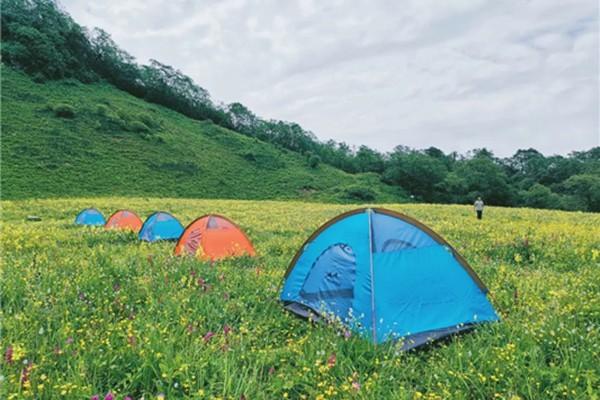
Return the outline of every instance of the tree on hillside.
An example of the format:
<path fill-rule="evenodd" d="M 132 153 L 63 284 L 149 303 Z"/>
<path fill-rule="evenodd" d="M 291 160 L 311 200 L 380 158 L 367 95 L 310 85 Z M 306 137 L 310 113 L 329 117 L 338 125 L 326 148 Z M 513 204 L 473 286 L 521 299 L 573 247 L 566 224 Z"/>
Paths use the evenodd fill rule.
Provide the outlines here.
<path fill-rule="evenodd" d="M 561 195 L 554 193 L 547 187 L 538 183 L 536 183 L 528 189 L 520 192 L 519 195 L 519 203 L 527 207 L 536 208 L 559 208 L 562 206 L 561 201 Z"/>
<path fill-rule="evenodd" d="M 573 158 L 558 155 L 556 156 L 547 157 L 546 167 L 539 177 L 539 183 L 552 188 L 558 184 L 565 181 L 570 177 L 578 174 L 582 172 L 585 164 Z"/>
<path fill-rule="evenodd" d="M 486 150 L 474 152 L 474 157 L 457 163 L 454 172 L 462 187 L 466 190 L 464 201 L 470 201 L 478 196 L 482 196 L 487 204 L 494 205 L 510 205 L 513 195 L 511 188 L 508 183 L 508 179 L 503 169 L 495 160 L 491 152 Z"/>
<path fill-rule="evenodd" d="M 351 147 L 345 143 L 341 142 L 339 143 L 329 139 L 326 143 L 315 142 L 316 153 L 319 154 L 323 161 L 338 168 L 350 173 L 354 173 L 358 170 L 356 165 L 356 161 L 354 153 Z"/>
<path fill-rule="evenodd" d="M 300 125 L 296 123 L 292 123 L 281 121 L 277 121 L 272 124 L 272 129 L 274 133 L 273 143 L 274 143 L 286 148 L 303 154 L 312 149 L 309 137 Z"/>
<path fill-rule="evenodd" d="M 95 27 L 88 35 L 94 57 L 91 63 L 92 68 L 97 71 L 102 76 L 117 87 L 133 94 L 138 97 L 144 97 L 146 90 L 142 77 L 141 71 L 133 56 L 118 47 L 109 34 L 103 30 Z"/>
<path fill-rule="evenodd" d="M 600 161 L 600 146 L 596 146 L 586 151 L 575 151 L 570 154 L 570 157 L 583 161 Z"/>
<path fill-rule="evenodd" d="M 596 212 L 600 211 L 600 177 L 596 175 L 583 174 L 573 176 L 566 180 L 563 185 L 565 192 L 579 199 L 584 206 L 586 210 Z"/>
<path fill-rule="evenodd" d="M 385 163 L 383 155 L 377 151 L 373 150 L 366 146 L 362 145 L 356 153 L 355 157 L 356 167 L 359 172 L 371 172 L 382 173 L 385 167 Z"/>
<path fill-rule="evenodd" d="M 319 156 L 315 154 L 311 154 L 309 157 L 308 162 L 310 168 L 317 168 L 321 161 L 320 157 Z"/>
<path fill-rule="evenodd" d="M 192 79 L 172 67 L 151 58 L 150 64 L 142 67 L 142 78 L 146 88 L 145 98 L 149 101 L 180 109 L 186 114 L 202 118 L 206 118 L 209 113 L 209 109 L 214 108 L 213 104 L 207 91 L 194 83 Z"/>
<path fill-rule="evenodd" d="M 587 151 L 578 152 L 574 152 L 570 154 L 571 157 L 578 161 L 582 163 L 582 172 L 585 174 L 590 174 L 600 176 L 600 146 L 591 149 Z"/>
<path fill-rule="evenodd" d="M 443 194 L 441 195 L 443 202 L 456 203 L 467 203 L 472 201 L 472 199 L 468 193 L 468 185 L 466 179 L 465 179 L 454 171 L 450 171 L 441 182 L 436 185 L 436 188 Z"/>
<path fill-rule="evenodd" d="M 545 173 L 548 164 L 546 158 L 541 153 L 534 149 L 530 148 L 525 150 L 519 150 L 510 158 L 505 161 L 509 173 L 515 180 L 520 181 L 525 180 L 528 182 L 537 182 L 541 176 Z"/>
<path fill-rule="evenodd" d="M 2 57 L 3 61 L 32 75 L 40 80 L 49 79 L 74 78 L 86 82 L 97 80 L 97 75 L 89 69 L 87 64 L 93 56 L 83 28 L 77 24 L 65 13 L 60 10 L 52 0 L 3 0 L 1 16 L 2 36 Z"/>
<path fill-rule="evenodd" d="M 232 126 L 238 131 L 249 136 L 259 136 L 260 130 L 261 130 L 260 121 L 254 113 L 241 103 L 236 102 L 231 104 L 226 107 L 226 111 L 231 121 Z"/>
<path fill-rule="evenodd" d="M 390 157 L 383 179 L 387 182 L 399 185 L 408 191 L 412 194 L 425 201 L 438 201 L 439 194 L 437 189 L 439 184 L 443 181 L 448 171 L 445 165 L 441 160 L 431 157 L 424 153 L 407 149 L 403 147 L 397 147 Z"/>

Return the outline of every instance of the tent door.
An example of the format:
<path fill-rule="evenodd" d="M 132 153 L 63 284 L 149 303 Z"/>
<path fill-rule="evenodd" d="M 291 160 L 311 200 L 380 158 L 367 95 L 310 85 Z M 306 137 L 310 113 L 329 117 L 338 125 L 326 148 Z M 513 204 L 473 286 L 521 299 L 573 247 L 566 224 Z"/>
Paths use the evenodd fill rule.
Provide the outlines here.
<path fill-rule="evenodd" d="M 313 265 L 304 283 L 300 292 L 300 297 L 309 305 L 316 310 L 320 310 L 324 308 L 326 312 L 332 312 L 343 319 L 349 317 L 354 297 L 354 289 L 356 273 L 356 259 L 353 251 L 351 247 L 344 244 L 335 244 L 322 252 Z"/>

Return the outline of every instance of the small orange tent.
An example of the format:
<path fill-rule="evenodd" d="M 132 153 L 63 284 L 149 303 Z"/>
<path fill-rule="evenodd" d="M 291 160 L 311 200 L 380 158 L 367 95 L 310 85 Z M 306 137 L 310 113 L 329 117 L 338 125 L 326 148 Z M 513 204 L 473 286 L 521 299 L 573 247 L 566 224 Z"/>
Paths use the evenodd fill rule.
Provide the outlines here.
<path fill-rule="evenodd" d="M 188 254 L 195 255 L 200 259 L 213 261 L 225 258 L 246 255 L 253 256 L 256 254 L 252 244 L 249 239 L 241 229 L 234 223 L 225 217 L 218 215 L 205 215 L 195 220 L 187 226 L 176 245 L 174 253 L 176 255 Z"/>
<path fill-rule="evenodd" d="M 105 229 L 113 229 L 130 230 L 135 232 L 139 232 L 143 224 L 142 220 L 134 212 L 127 210 L 119 210 L 110 216 L 108 220 L 105 225 Z"/>

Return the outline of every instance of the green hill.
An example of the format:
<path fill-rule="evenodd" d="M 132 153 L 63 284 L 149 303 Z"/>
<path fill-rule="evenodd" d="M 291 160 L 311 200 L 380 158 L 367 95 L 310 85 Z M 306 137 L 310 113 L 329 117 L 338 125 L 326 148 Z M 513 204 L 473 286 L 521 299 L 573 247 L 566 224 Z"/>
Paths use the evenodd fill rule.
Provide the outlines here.
<path fill-rule="evenodd" d="M 168 109 L 136 98 L 107 84 L 83 84 L 75 80 L 50 81 L 44 84 L 36 83 L 28 76 L 3 65 L 2 70 L 2 104 L 1 189 L 3 199 L 69 196 L 147 196 L 256 199 L 289 199 L 296 198 L 345 202 L 376 201 L 402 201 L 401 194 L 396 189 L 381 183 L 375 174 L 352 175 L 324 164 L 311 168 L 304 156 L 237 133 L 208 122 L 194 120 Z"/>

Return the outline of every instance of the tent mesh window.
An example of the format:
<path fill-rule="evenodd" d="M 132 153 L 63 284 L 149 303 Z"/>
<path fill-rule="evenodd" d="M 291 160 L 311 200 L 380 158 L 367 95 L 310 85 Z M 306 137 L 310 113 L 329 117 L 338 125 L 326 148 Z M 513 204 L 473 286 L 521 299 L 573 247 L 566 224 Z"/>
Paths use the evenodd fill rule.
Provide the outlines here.
<path fill-rule="evenodd" d="M 432 237 L 418 227 L 411 224 L 398 218 L 375 212 L 371 214 L 372 221 L 373 249 L 374 252 L 390 252 L 415 249 L 436 245 L 438 244 Z"/>
<path fill-rule="evenodd" d="M 155 216 L 157 222 L 164 221 L 165 221 L 169 220 L 170 216 L 166 214 L 160 213 Z"/>
<path fill-rule="evenodd" d="M 215 229 L 219 228 L 219 224 L 217 219 L 213 217 L 209 217 L 207 224 L 207 229 Z"/>
<path fill-rule="evenodd" d="M 384 243 L 382 247 L 381 252 L 391 252 L 409 249 L 416 249 L 416 246 L 409 242 L 403 240 L 393 239 L 389 239 L 384 242 Z"/>

